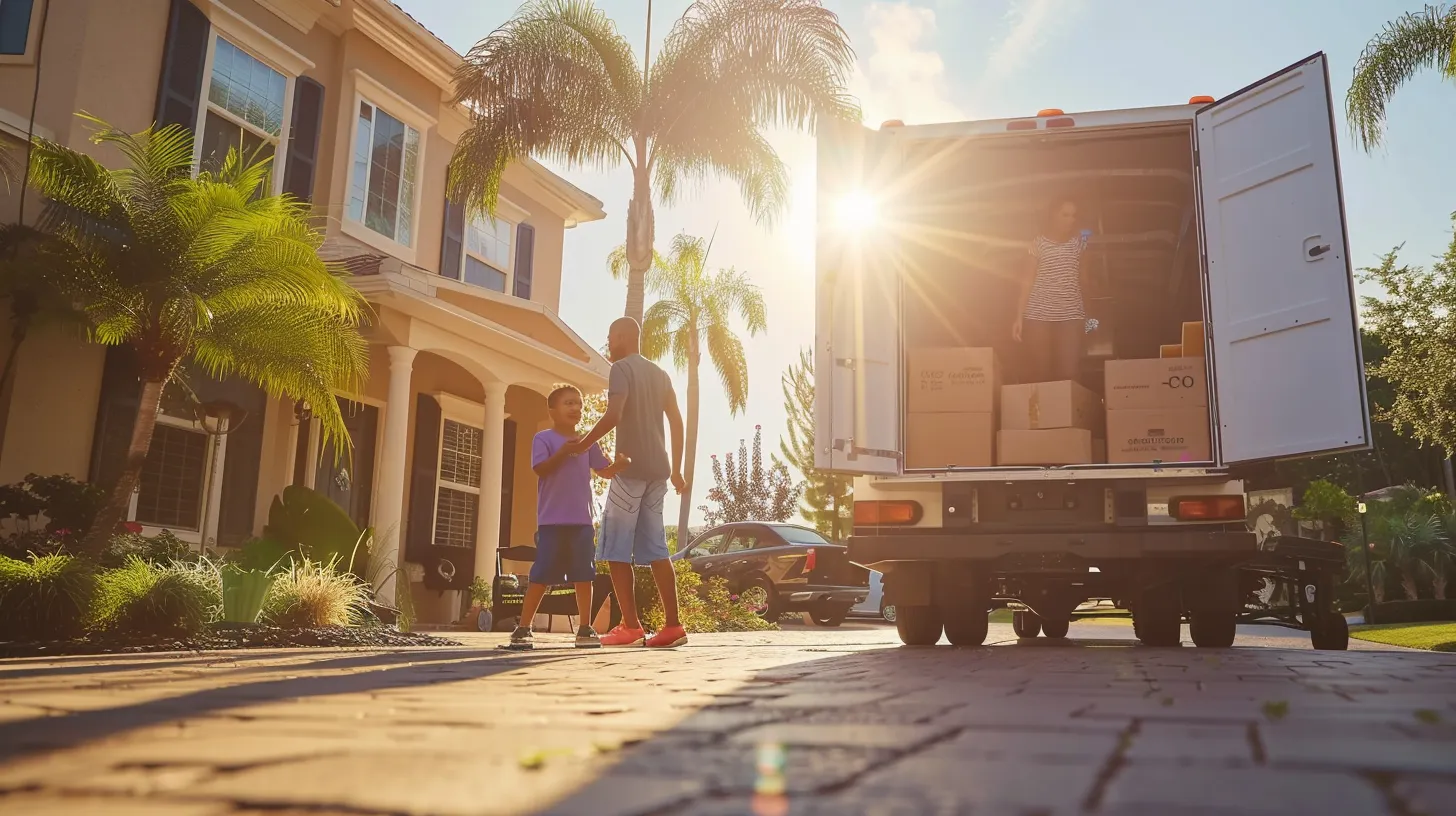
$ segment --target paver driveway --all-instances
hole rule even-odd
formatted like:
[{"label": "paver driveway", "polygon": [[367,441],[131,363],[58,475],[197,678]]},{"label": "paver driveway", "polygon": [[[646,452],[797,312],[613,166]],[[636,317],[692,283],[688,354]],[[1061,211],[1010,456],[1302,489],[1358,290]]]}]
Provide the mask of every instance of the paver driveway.
[{"label": "paver driveway", "polygon": [[[500,636],[471,636],[471,648],[391,651],[299,650],[0,662],[0,810],[8,814],[376,814],[885,814],[1139,813],[1456,814],[1456,655],[1362,649],[1341,654],[1251,644],[1303,644],[1245,629],[1235,650],[1153,649],[1127,645],[1125,626],[1077,624],[1071,646],[901,649],[887,627],[703,636],[676,652],[570,650],[562,636],[546,636],[535,654],[495,651]],[[1009,640],[1009,627],[994,626],[992,639]],[[771,760],[782,745],[782,770]]]}]

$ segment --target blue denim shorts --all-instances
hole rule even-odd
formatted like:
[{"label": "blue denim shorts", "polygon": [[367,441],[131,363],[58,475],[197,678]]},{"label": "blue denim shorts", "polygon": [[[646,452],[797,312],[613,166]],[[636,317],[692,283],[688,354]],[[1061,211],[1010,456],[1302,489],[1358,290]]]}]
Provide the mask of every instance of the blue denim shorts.
[{"label": "blue denim shorts", "polygon": [[647,481],[616,476],[612,479],[608,492],[601,529],[599,558],[603,561],[629,563],[644,566],[669,557],[665,536],[663,509],[667,486],[666,481]]},{"label": "blue denim shorts", "polygon": [[536,556],[529,574],[529,582],[538,584],[553,585],[593,581],[595,577],[594,550],[595,546],[593,525],[541,525],[538,530]]}]

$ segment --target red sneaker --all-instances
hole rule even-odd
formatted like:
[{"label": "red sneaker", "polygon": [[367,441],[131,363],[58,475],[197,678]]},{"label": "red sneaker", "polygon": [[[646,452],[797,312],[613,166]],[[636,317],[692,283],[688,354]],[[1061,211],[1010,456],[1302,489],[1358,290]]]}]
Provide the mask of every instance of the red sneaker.
[{"label": "red sneaker", "polygon": [[605,647],[626,646],[638,646],[643,644],[645,637],[645,632],[642,628],[634,629],[629,629],[620,624],[605,635],[600,638],[601,645]]},{"label": "red sneaker", "polygon": [[650,648],[671,648],[684,645],[689,641],[684,626],[678,625],[665,628],[646,641],[646,646]]}]

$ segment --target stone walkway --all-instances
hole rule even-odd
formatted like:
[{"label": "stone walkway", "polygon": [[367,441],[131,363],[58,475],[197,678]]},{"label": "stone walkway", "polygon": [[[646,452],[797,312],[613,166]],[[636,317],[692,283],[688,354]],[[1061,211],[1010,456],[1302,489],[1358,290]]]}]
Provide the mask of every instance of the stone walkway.
[{"label": "stone walkway", "polygon": [[[533,654],[494,650],[502,635],[472,635],[468,649],[310,650],[0,661],[0,814],[219,814],[690,814],[1180,814],[1456,814],[1456,655],[1368,649],[1339,653],[1292,649],[1308,639],[1246,628],[1235,650],[1153,649],[1129,645],[1123,626],[1075,624],[1070,645],[905,649],[881,626],[694,637],[693,645],[673,652],[571,650],[564,636],[546,636]],[[991,640],[1010,641],[1008,627],[997,625]]]}]

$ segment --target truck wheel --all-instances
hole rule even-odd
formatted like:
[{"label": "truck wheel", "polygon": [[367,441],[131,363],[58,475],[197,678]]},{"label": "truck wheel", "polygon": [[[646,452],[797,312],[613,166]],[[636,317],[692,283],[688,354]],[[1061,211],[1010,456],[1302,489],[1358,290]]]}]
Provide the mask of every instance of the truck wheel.
[{"label": "truck wheel", "polygon": [[1062,619],[1058,620],[1044,619],[1042,623],[1043,634],[1048,638],[1054,638],[1058,639],[1065,638],[1069,630],[1070,619]]},{"label": "truck wheel", "polygon": [[988,634],[989,620],[986,610],[979,605],[960,605],[944,609],[944,629],[947,639],[955,646],[979,646],[983,644]]},{"label": "truck wheel", "polygon": [[942,633],[942,622],[937,609],[931,606],[897,606],[895,624],[902,643],[908,646],[934,646],[939,640]]},{"label": "truck wheel", "polygon": [[824,604],[811,609],[811,618],[815,625],[826,627],[836,627],[843,624],[852,606],[843,604]]},{"label": "truck wheel", "polygon": [[1157,647],[1176,647],[1181,645],[1181,604],[1176,584],[1170,583],[1145,590],[1135,613],[1136,631],[1139,638],[1146,645]]},{"label": "truck wheel", "polygon": [[1015,611],[1013,615],[1013,631],[1020,638],[1035,638],[1041,632],[1042,622],[1035,612],[1028,611]]},{"label": "truck wheel", "polygon": [[1314,649],[1321,650],[1348,650],[1349,634],[1348,623],[1342,614],[1335,612],[1328,612],[1314,617],[1311,629],[1311,644]]},{"label": "truck wheel", "polygon": [[1195,646],[1202,648],[1228,648],[1233,645],[1236,634],[1237,614],[1232,611],[1195,611],[1191,613],[1190,632]]}]

